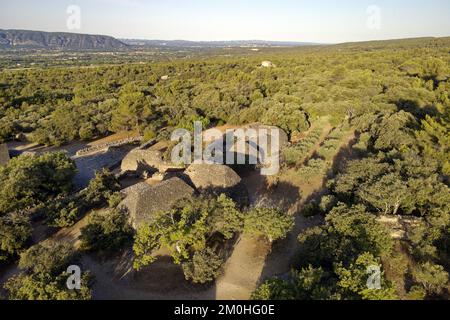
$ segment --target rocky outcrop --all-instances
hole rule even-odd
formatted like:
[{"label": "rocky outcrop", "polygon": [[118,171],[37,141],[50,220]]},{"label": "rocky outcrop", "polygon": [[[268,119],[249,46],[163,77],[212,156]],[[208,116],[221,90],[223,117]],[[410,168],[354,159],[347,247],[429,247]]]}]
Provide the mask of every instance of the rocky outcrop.
[{"label": "rocky outcrop", "polygon": [[232,169],[227,166],[222,165],[196,164],[192,164],[194,165],[189,166],[185,173],[190,179],[195,187],[199,190],[209,189],[214,188],[229,188],[235,186],[241,182],[241,178]]},{"label": "rocky outcrop", "polygon": [[169,211],[182,200],[190,197],[195,194],[195,190],[181,179],[177,178],[172,178],[152,187],[146,183],[140,183],[124,190],[122,192],[126,199],[118,206],[127,210],[130,218],[130,222],[135,229],[138,229],[143,223],[151,223],[156,213]]}]

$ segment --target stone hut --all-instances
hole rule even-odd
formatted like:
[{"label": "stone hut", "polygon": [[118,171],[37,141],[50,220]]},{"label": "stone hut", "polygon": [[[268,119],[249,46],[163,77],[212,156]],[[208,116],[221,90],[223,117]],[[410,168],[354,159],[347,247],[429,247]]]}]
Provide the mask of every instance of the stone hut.
[{"label": "stone hut", "polygon": [[218,195],[224,193],[226,194],[240,205],[246,205],[248,202],[248,192],[241,179],[237,173],[228,166],[215,164],[193,164],[185,171],[185,175],[191,185],[195,187],[200,193],[204,193]]},{"label": "stone hut", "polygon": [[0,166],[4,166],[5,165],[9,162],[10,158],[9,152],[8,148],[6,144],[0,144]]},{"label": "stone hut", "polygon": [[123,191],[125,198],[119,207],[126,208],[129,214],[132,226],[136,229],[144,223],[148,223],[152,222],[153,218],[156,213],[168,211],[170,210],[183,199],[189,198],[195,194],[195,190],[181,179],[177,178],[172,178],[152,187],[146,183],[140,183],[124,190]]},{"label": "stone hut", "polygon": [[178,166],[174,165],[167,161],[163,160],[163,153],[159,151],[153,150],[144,150],[139,148],[133,150],[129,153],[126,156],[123,160],[121,166],[121,172],[136,172],[138,175],[146,171],[151,173],[160,172],[164,173],[170,170],[179,169],[183,169],[183,167]]},{"label": "stone hut", "polygon": [[274,64],[270,61],[263,61],[261,64],[262,67],[266,68],[270,68],[274,67]]}]

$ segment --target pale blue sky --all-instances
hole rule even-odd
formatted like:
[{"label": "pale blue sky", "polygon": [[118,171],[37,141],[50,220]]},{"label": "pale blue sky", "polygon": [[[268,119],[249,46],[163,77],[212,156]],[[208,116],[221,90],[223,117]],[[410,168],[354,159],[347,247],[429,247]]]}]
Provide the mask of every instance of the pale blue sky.
[{"label": "pale blue sky", "polygon": [[[450,36],[450,1],[445,0],[281,0],[54,0],[0,0],[0,29],[26,29],[50,31],[66,31],[96,34],[104,34],[122,38],[208,40],[245,40],[254,39],[304,41],[328,43],[427,36]],[[81,30],[68,30],[66,26],[67,16],[66,10],[69,5],[78,5],[81,9]],[[375,5],[381,9],[380,29],[368,28],[367,23],[369,16],[367,10],[370,5]]]}]

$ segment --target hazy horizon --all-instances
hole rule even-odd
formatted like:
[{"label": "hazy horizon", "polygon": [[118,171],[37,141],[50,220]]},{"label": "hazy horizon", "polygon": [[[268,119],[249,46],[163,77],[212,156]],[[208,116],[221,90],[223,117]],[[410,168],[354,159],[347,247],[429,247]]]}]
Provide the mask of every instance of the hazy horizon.
[{"label": "hazy horizon", "polygon": [[[16,29],[52,32],[69,32],[112,36],[119,39],[207,41],[227,41],[252,40],[319,43],[326,44],[380,40],[428,37],[445,37],[450,35],[450,20],[447,15],[450,10],[450,2],[443,0],[433,0],[426,2],[417,0],[409,1],[404,0],[388,1],[345,0],[338,3],[332,0],[314,1],[302,1],[286,0],[274,1],[264,0],[232,1],[202,0],[182,1],[170,0],[162,3],[151,0],[65,0],[56,2],[48,0],[39,1],[19,0],[12,2],[0,0],[0,29]],[[66,22],[70,16],[67,9],[74,5],[80,9],[80,27],[76,29],[69,29]]]}]

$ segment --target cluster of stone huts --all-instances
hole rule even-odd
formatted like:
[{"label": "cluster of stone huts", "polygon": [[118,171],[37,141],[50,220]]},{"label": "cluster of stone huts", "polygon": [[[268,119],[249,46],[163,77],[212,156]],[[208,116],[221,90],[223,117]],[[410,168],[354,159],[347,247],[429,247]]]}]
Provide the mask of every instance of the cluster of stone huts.
[{"label": "cluster of stone huts", "polygon": [[241,205],[245,205],[248,201],[248,193],[239,176],[234,170],[225,165],[193,164],[186,168],[174,165],[164,160],[161,151],[135,149],[124,158],[121,168],[123,172],[139,175],[143,173],[147,175],[151,172],[157,179],[162,181],[153,186],[144,181],[123,190],[124,199],[121,206],[127,209],[130,216],[130,221],[135,229],[143,223],[151,222],[156,213],[170,210],[182,200],[196,195],[205,194],[217,195],[225,193]]},{"label": "cluster of stone huts", "polygon": [[[170,210],[183,199],[202,194],[211,194],[215,195],[226,194],[235,201],[238,205],[243,206],[248,203],[248,192],[239,175],[229,166],[217,164],[192,164],[188,166],[174,164],[164,158],[164,152],[150,145],[134,149],[126,155],[122,162],[121,167],[122,174],[146,178],[152,177],[153,181],[160,181],[156,185],[146,182],[142,182],[123,190],[124,199],[121,206],[127,209],[132,225],[137,229],[142,223],[150,222],[156,213]],[[287,135],[281,131],[280,138],[281,145],[285,145],[288,141]],[[267,129],[272,127],[256,124],[247,128],[256,129],[263,127]]]}]

